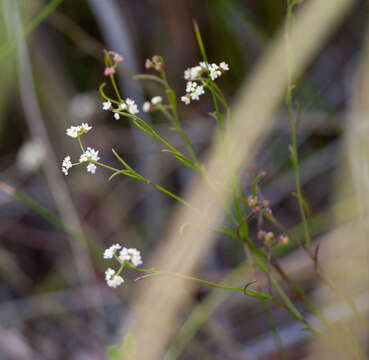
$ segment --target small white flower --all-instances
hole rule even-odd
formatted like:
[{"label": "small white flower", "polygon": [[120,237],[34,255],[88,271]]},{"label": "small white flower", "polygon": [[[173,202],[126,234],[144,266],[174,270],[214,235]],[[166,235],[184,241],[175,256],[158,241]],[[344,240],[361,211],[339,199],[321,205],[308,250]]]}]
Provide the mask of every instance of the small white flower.
[{"label": "small white flower", "polygon": [[80,130],[80,126],[72,126],[66,130],[66,134],[71,137],[73,138],[77,138]]},{"label": "small white flower", "polygon": [[126,103],[128,107],[128,112],[134,115],[138,113],[139,113],[139,111],[137,105],[136,106],[135,101],[129,98],[127,98],[126,101]]},{"label": "small white flower", "polygon": [[114,113],[114,117],[117,121],[118,120],[120,119],[120,115],[118,113]]},{"label": "small white flower", "polygon": [[130,256],[128,252],[128,249],[125,247],[124,246],[120,252],[119,256],[119,260],[123,263],[123,262],[128,261],[130,260]]},{"label": "small white flower", "polygon": [[119,107],[120,110],[126,110],[127,108],[127,106],[125,102],[124,102],[120,104]]},{"label": "small white flower", "polygon": [[230,70],[229,69],[229,65],[223,61],[223,62],[220,63],[219,66],[221,69],[221,70],[226,71]]},{"label": "small white flower", "polygon": [[151,103],[154,105],[156,105],[162,102],[162,97],[160,96],[156,96],[151,99]]},{"label": "small white flower", "polygon": [[213,63],[214,64],[212,64],[208,67],[209,69],[211,79],[214,80],[220,76],[222,75],[222,73],[219,69],[218,65],[217,65]]},{"label": "small white flower", "polygon": [[87,150],[82,154],[81,155],[79,161],[82,162],[93,161],[97,161],[100,159],[98,155],[99,151],[92,149],[94,148],[88,147],[87,146]]},{"label": "small white flower", "polygon": [[128,262],[129,262],[134,266],[136,267],[142,264],[141,252],[134,248],[130,248],[128,249],[124,247],[120,252],[119,257],[119,259],[122,263],[127,261]]},{"label": "small white flower", "polygon": [[68,169],[72,167],[71,157],[69,155],[67,156],[63,159],[62,166],[62,167],[66,167],[64,168]]},{"label": "small white flower", "polygon": [[96,168],[97,168],[95,164],[91,163],[89,163],[86,168],[87,170],[87,172],[89,172],[93,174],[95,174],[96,170]]},{"label": "small white flower", "polygon": [[113,269],[109,268],[108,268],[105,273],[105,279],[109,287],[111,287],[115,288],[124,283],[124,279],[119,275],[115,275],[115,271]]},{"label": "small white flower", "polygon": [[98,155],[99,151],[95,150],[92,148],[88,147],[87,150],[88,152],[89,150],[91,160],[96,161],[98,161],[100,159]]},{"label": "small white flower", "polygon": [[82,123],[79,130],[82,131],[87,132],[92,129],[92,126],[88,126],[90,125],[87,123]]},{"label": "small white flower", "polygon": [[124,279],[119,275],[115,275],[113,278],[107,281],[108,286],[111,287],[115,288],[119,286],[123,283],[124,283]]},{"label": "small white flower", "polygon": [[142,110],[145,112],[149,112],[151,108],[151,106],[150,102],[145,102],[142,107]]},{"label": "small white flower", "polygon": [[195,82],[189,81],[188,83],[187,81],[186,88],[186,93],[190,93],[194,91],[196,89],[197,83]]},{"label": "small white flower", "polygon": [[131,258],[130,260],[133,265],[134,266],[136,267],[142,264],[141,254],[138,250],[134,248],[130,248],[129,250],[128,248],[129,255],[130,253]]},{"label": "small white flower", "polygon": [[204,90],[203,86],[197,86],[193,92],[192,91],[191,96],[192,100],[199,100],[199,96],[205,93]]},{"label": "small white flower", "polygon": [[190,98],[189,94],[186,95],[181,97],[181,101],[183,101],[186,105],[190,104],[191,99]]},{"label": "small white flower", "polygon": [[115,274],[115,270],[114,270],[110,268],[108,268],[105,272],[105,278],[106,280],[110,280],[114,275]]},{"label": "small white flower", "polygon": [[68,175],[68,171],[72,166],[71,160],[70,156],[66,156],[63,160],[62,165],[62,171],[66,176]]},{"label": "small white flower", "polygon": [[194,80],[201,76],[203,69],[201,66],[197,66],[190,68],[186,70],[185,70],[184,74],[184,78],[187,80]]},{"label": "small white flower", "polygon": [[105,110],[109,110],[111,107],[112,103],[108,100],[108,101],[102,103],[102,109]]},{"label": "small white flower", "polygon": [[105,249],[103,257],[106,259],[108,259],[113,258],[114,252],[120,249],[121,249],[121,245],[117,244],[115,244],[109,247],[110,248]]}]

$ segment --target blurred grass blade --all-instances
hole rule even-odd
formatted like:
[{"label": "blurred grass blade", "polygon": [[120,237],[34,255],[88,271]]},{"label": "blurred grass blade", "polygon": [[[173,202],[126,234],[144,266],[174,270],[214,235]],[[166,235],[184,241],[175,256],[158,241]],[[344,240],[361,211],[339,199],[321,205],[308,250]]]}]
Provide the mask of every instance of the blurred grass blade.
[{"label": "blurred grass blade", "polygon": [[46,19],[64,0],[52,0],[47,4],[29,24],[25,26],[21,34],[20,34],[13,40],[6,43],[0,50],[0,63],[5,58],[13,51],[14,51],[20,42],[30,35],[30,33]]}]

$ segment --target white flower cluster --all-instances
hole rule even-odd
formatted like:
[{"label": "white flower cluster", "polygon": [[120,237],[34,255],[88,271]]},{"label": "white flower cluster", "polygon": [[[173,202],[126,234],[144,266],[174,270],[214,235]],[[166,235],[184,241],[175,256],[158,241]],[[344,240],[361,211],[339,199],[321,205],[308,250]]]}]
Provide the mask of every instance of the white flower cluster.
[{"label": "white flower cluster", "polygon": [[[105,278],[108,286],[115,288],[123,283],[124,279],[120,275],[125,263],[129,263],[133,266],[136,267],[142,264],[141,252],[134,248],[122,248],[120,244],[115,244],[104,250],[104,255],[103,255],[105,259],[113,259],[115,256],[121,265],[120,270],[116,273],[114,269],[108,268],[105,273]],[[120,249],[119,255],[116,254]]]},{"label": "white flower cluster", "polygon": [[66,130],[66,134],[71,137],[73,138],[77,138],[80,135],[86,133],[93,128],[86,123],[82,123],[81,125],[77,126],[72,126]]},{"label": "white flower cluster", "polygon": [[195,81],[200,81],[204,83],[207,80],[201,76],[205,74],[209,73],[211,79],[214,80],[221,76],[223,72],[228,71],[230,66],[224,62],[222,62],[218,65],[214,63],[210,64],[205,62],[200,62],[199,65],[185,70],[184,75],[185,80],[188,80],[186,87],[186,95],[182,96],[181,99],[186,105],[190,104],[191,100],[199,100],[200,95],[204,94],[204,85],[200,85]]},{"label": "white flower cluster", "polygon": [[210,64],[205,62],[201,62],[196,66],[185,70],[184,75],[185,80],[199,80],[202,75],[206,72],[209,71],[211,79],[214,80],[222,75],[222,73],[229,70],[229,65],[224,62],[222,62],[218,65],[214,63]]},{"label": "white flower cluster", "polygon": [[105,249],[103,257],[106,259],[110,259],[113,258],[114,255],[117,250],[121,249],[121,245],[117,244],[110,246],[109,248]]},{"label": "white flower cluster", "polygon": [[154,107],[162,102],[162,97],[160,96],[156,96],[151,99],[151,102],[148,102],[148,101],[144,103],[142,109],[144,112],[148,112],[152,110]]},{"label": "white flower cluster", "polygon": [[123,263],[124,262],[129,262],[134,266],[136,267],[142,264],[142,260],[140,251],[134,248],[125,248],[124,246],[120,252],[119,256],[119,260]]},{"label": "white flower cluster", "polygon": [[[90,162],[87,166],[87,171],[95,175],[96,169],[96,165],[90,161],[97,161],[100,159],[98,155],[99,151],[93,149],[89,147],[80,156],[79,163],[86,162]],[[86,123],[83,123],[79,126],[72,126],[66,130],[67,135],[76,138],[92,129],[93,128]],[[70,169],[73,165],[71,161],[71,157],[68,155],[63,159],[62,166],[62,172],[66,175],[68,175]],[[74,164],[77,165],[79,164]]]},{"label": "white flower cluster", "polygon": [[62,171],[66,176],[68,175],[68,171],[72,166],[71,158],[69,155],[67,156],[63,159],[62,166]]},{"label": "white flower cluster", "polygon": [[101,158],[98,155],[99,151],[92,149],[94,148],[88,147],[87,146],[87,150],[83,153],[80,156],[79,162],[85,162],[89,161],[89,163],[87,166],[87,171],[93,173],[91,174],[95,174],[96,170],[96,165],[91,162],[92,161],[97,161]]},{"label": "white flower cluster", "polygon": [[187,106],[191,101],[192,100],[199,100],[200,95],[204,94],[205,93],[204,88],[202,85],[198,85],[198,83],[192,81],[188,81],[186,85],[186,95],[181,97],[181,99]]},{"label": "white flower cluster", "polygon": [[109,100],[102,103],[102,109],[106,111],[110,110],[114,112],[114,118],[119,121],[120,117],[118,111],[125,111],[133,115],[139,113],[138,107],[134,100],[129,98],[125,98],[127,99],[121,103],[117,109],[112,108],[112,104]]},{"label": "white flower cluster", "polygon": [[109,287],[111,287],[115,288],[124,283],[124,279],[119,275],[115,273],[115,270],[108,268],[105,273],[105,279]]}]

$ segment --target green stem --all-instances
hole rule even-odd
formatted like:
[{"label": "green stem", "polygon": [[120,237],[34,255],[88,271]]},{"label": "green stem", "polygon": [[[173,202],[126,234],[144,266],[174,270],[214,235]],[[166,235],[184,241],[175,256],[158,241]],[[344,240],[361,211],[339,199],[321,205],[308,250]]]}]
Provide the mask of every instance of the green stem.
[{"label": "green stem", "polygon": [[82,142],[80,138],[80,135],[77,136],[78,142],[82,151],[83,154],[85,152]]}]

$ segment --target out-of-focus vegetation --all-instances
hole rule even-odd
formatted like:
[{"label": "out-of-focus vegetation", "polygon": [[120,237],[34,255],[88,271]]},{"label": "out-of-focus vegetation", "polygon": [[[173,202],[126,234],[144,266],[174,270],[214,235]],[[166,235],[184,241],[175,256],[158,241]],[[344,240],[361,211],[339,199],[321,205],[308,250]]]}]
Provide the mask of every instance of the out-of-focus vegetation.
[{"label": "out-of-focus vegetation", "polygon": [[[106,264],[102,258],[102,250],[116,242],[141,249],[145,260],[160,247],[177,204],[145,184],[124,177],[106,181],[111,174],[100,169],[94,177],[83,171],[73,171],[66,179],[60,171],[60,164],[65,154],[78,153],[78,145],[65,135],[65,128],[86,121],[94,127],[94,134],[87,134],[107,162],[115,162],[111,147],[146,177],[179,195],[191,184],[192,171],[182,168],[155,143],[124,121],[116,121],[102,109],[97,87],[104,81],[104,49],[113,49],[126,59],[118,68],[119,85],[124,96],[133,96],[139,104],[155,95],[165,95],[157,84],[132,80],[134,74],[144,72],[145,59],[157,53],[164,58],[169,82],[180,96],[184,91],[183,71],[202,60],[194,34],[192,18],[198,21],[210,61],[230,63],[230,71],[218,81],[231,105],[269,44],[284,25],[286,10],[286,0],[171,0],[146,1],[123,0],[50,1],[30,0],[0,0],[0,61],[2,67],[0,109],[0,325],[0,359],[104,359],[107,345],[122,341],[116,338],[135,301],[134,273],[119,290],[107,288],[103,278]],[[312,212],[311,225],[314,247],[321,237],[332,228],[332,213],[339,214],[337,221],[343,222],[355,215],[355,210],[347,212],[348,204],[332,203],[335,187],[356,68],[361,52],[367,21],[367,5],[363,0],[356,5],[297,83],[294,99],[302,107],[296,139],[300,157],[302,190]],[[178,332],[174,334],[168,353],[186,359],[299,359],[305,356],[311,338],[297,329],[294,319],[274,307],[269,312],[256,301],[236,295],[198,288],[192,296],[193,304],[183,311]],[[274,126],[266,132],[253,162],[243,174],[244,187],[250,186],[256,174],[267,171],[262,187],[264,196],[270,201],[273,212],[297,239],[303,239],[303,230],[295,195],[295,181],[289,155],[290,132],[286,108],[282,106],[276,116]],[[244,283],[244,250],[242,244],[218,236],[215,245],[202,264],[201,277],[215,282]],[[208,95],[187,107],[181,102],[180,109],[184,128],[203,157],[215,133],[216,122],[209,112],[214,111]],[[314,266],[291,244],[275,250],[285,271],[311,296],[315,292]],[[145,118],[172,144],[185,151],[178,136],[170,130],[162,117],[155,113]],[[264,291],[269,283],[263,274],[252,273]],[[256,218],[250,223],[250,233],[256,237],[260,219]],[[341,313],[336,311],[337,322],[341,320]],[[297,5],[296,12],[307,5]]]}]

